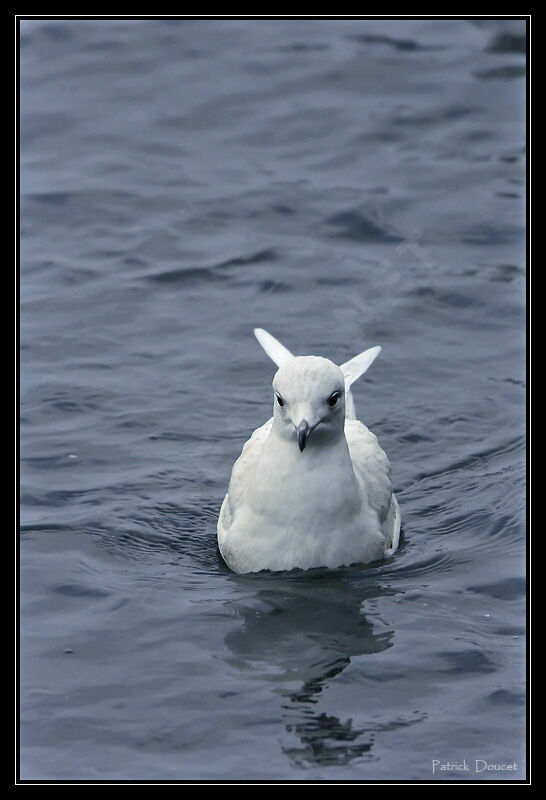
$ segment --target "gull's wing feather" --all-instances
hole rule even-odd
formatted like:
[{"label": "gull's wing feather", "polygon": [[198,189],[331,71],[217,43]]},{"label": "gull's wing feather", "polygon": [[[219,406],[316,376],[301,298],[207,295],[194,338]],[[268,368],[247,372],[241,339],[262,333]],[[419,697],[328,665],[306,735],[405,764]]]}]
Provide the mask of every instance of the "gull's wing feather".
[{"label": "gull's wing feather", "polygon": [[397,502],[392,490],[390,462],[378,442],[377,438],[364,424],[357,420],[347,419],[345,425],[345,433],[354,470],[357,476],[365,488],[369,505],[377,515],[386,541],[386,554],[392,554],[398,546],[400,527],[400,515]]},{"label": "gull's wing feather", "polygon": [[254,333],[258,341],[266,353],[279,367],[287,361],[293,358],[293,354],[268,332],[261,328],[255,328]]},{"label": "gull's wing feather", "polygon": [[345,378],[346,389],[349,389],[354,382],[365,373],[379,354],[381,350],[381,346],[377,346],[368,349],[346,362],[340,366]]},{"label": "gull's wing feather", "polygon": [[364,374],[379,354],[381,350],[381,346],[375,346],[364,351],[340,366],[340,368],[344,376],[346,395],[346,417],[349,419],[356,419],[354,400],[350,388],[355,381]]},{"label": "gull's wing feather", "polygon": [[237,505],[242,499],[255,471],[264,443],[268,439],[274,419],[270,418],[265,424],[256,429],[244,445],[241,454],[235,463],[233,467],[228,490],[223,502],[219,517],[219,524],[224,536],[230,527]]}]

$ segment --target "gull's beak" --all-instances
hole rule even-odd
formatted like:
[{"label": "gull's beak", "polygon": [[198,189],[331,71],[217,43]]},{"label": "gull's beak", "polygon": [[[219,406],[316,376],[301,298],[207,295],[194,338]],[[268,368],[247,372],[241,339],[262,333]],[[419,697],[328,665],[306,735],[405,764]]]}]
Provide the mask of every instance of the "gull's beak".
[{"label": "gull's beak", "polygon": [[301,453],[304,449],[308,438],[310,433],[310,429],[307,421],[304,418],[300,423],[297,429],[298,437],[298,445]]}]

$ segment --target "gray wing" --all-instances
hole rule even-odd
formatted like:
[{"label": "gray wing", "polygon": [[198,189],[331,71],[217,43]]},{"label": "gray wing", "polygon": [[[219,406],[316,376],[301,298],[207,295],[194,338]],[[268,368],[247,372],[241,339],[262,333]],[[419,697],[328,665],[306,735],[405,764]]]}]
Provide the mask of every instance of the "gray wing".
[{"label": "gray wing", "polygon": [[244,444],[241,454],[233,466],[228,492],[225,497],[220,512],[218,526],[225,533],[229,529],[237,505],[242,499],[257,466],[262,448],[270,433],[273,422],[273,416],[263,425],[255,430],[249,440]]},{"label": "gray wing", "polygon": [[366,488],[369,505],[376,514],[386,541],[386,554],[390,555],[395,551],[398,545],[400,526],[400,514],[398,504],[392,490],[390,462],[378,442],[377,438],[364,424],[357,420],[347,419],[345,423],[345,433],[354,470],[357,476]]}]

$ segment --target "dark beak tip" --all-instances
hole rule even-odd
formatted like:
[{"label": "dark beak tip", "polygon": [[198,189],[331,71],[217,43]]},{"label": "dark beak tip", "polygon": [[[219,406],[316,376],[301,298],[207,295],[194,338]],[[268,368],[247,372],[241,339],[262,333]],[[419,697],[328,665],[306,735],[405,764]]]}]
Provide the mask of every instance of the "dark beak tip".
[{"label": "dark beak tip", "polygon": [[302,420],[302,421],[298,427],[298,446],[301,453],[305,448],[308,436],[309,436],[309,428],[308,424],[306,420]]}]

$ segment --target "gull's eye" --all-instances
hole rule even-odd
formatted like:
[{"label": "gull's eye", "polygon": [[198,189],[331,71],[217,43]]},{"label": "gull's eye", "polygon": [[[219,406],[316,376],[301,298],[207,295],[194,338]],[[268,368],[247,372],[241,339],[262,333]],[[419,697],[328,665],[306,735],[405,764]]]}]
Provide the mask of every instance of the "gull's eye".
[{"label": "gull's eye", "polygon": [[335,391],[327,400],[328,404],[330,407],[334,407],[341,396],[341,392],[339,391]]},{"label": "gull's eye", "polygon": [[280,407],[284,406],[284,401],[281,395],[277,392],[276,391],[275,395],[278,403]]}]

